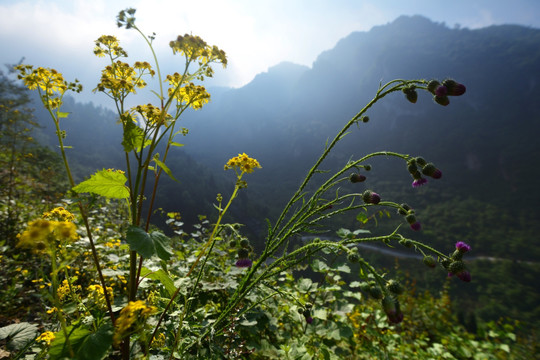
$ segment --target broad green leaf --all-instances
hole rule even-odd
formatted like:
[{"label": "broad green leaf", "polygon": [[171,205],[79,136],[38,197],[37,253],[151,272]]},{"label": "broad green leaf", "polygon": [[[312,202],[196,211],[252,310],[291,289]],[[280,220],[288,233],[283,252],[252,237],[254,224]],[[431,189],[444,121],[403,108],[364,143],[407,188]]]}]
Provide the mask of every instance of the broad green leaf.
[{"label": "broad green leaf", "polygon": [[129,245],[131,250],[135,251],[143,257],[148,258],[152,257],[155,253],[155,249],[151,238],[149,234],[139,227],[133,225],[128,228],[126,236],[126,241]]},{"label": "broad green leaf", "polygon": [[323,320],[327,320],[327,310],[325,309],[318,309],[313,312],[313,318],[317,318]]},{"label": "broad green leaf", "polygon": [[160,232],[154,230],[150,235],[154,245],[156,254],[160,259],[165,260],[169,260],[174,253],[170,247],[170,240],[167,236]]},{"label": "broad green leaf", "polygon": [[335,268],[336,270],[341,272],[350,273],[351,271],[350,267],[346,264],[342,264],[340,265]]},{"label": "broad green leaf", "polygon": [[156,154],[153,159],[154,162],[173,180],[178,182],[178,181],[173,175],[171,171],[163,162],[159,160],[159,154]]},{"label": "broad green leaf", "polygon": [[145,139],[144,135],[144,131],[139,127],[131,120],[126,122],[126,126],[125,124],[122,144],[125,152],[129,152],[133,150],[140,152],[141,148],[145,148],[146,146],[150,145],[151,141],[150,139]]},{"label": "broad green leaf", "polygon": [[57,115],[58,119],[63,118],[67,118],[69,114],[69,112],[57,112]]},{"label": "broad green leaf", "polygon": [[8,339],[8,347],[18,350],[22,348],[36,337],[38,330],[37,324],[31,324],[27,322],[20,322],[22,323],[13,324],[0,328],[0,340]]},{"label": "broad green leaf", "polygon": [[126,176],[122,173],[114,170],[106,170],[104,169],[97,172],[88,179],[75,186],[73,190],[79,193],[91,193],[110,198],[124,199],[129,197],[129,190],[125,184],[127,180]]},{"label": "broad green leaf", "polygon": [[96,332],[92,333],[84,339],[80,347],[77,352],[77,359],[84,360],[98,360],[103,359],[107,355],[108,351],[112,344],[113,340],[113,326],[109,323],[104,323]]},{"label": "broad green leaf", "polygon": [[162,268],[157,271],[153,272],[148,269],[143,267],[141,271],[141,276],[143,276],[153,280],[158,280],[165,288],[171,297],[173,296],[176,291],[176,288],[173,281],[169,276]]},{"label": "broad green leaf", "polygon": [[145,258],[149,258],[156,254],[161,260],[169,260],[173,253],[169,246],[170,239],[162,233],[156,231],[149,234],[139,227],[135,226],[130,226],[127,231],[126,240],[129,245],[131,250],[135,251],[143,257]]},{"label": "broad green leaf", "polygon": [[[69,343],[74,354],[74,358],[78,360],[101,360],[106,356],[112,344],[113,336],[113,326],[109,323],[105,323],[96,332],[92,332],[85,328],[80,327],[78,328],[68,327],[68,333]],[[55,332],[56,337],[52,343],[49,352],[50,359],[63,359],[67,357],[71,358],[70,353],[63,331]]]}]

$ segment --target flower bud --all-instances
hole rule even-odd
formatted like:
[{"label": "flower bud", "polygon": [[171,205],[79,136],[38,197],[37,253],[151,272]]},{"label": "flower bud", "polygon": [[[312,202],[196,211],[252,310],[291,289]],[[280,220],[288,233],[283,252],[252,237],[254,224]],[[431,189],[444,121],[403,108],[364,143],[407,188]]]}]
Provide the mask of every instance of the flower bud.
[{"label": "flower bud", "polygon": [[424,166],[427,164],[426,160],[424,158],[420,157],[416,157],[415,160],[418,165],[423,167]]},{"label": "flower bud", "polygon": [[410,228],[415,231],[420,231],[421,229],[421,223],[417,221],[415,223],[411,224],[410,223]]},{"label": "flower bud", "polygon": [[422,173],[427,176],[429,176],[435,179],[438,179],[442,177],[442,172],[438,169],[437,169],[433,163],[427,163],[422,169]]},{"label": "flower bud", "polygon": [[363,167],[365,171],[370,171],[371,169],[371,165],[367,164],[368,165],[364,165]]},{"label": "flower bud", "polygon": [[399,243],[405,247],[408,248],[412,248],[413,246],[413,244],[411,240],[407,239],[403,239],[399,240]]},{"label": "flower bud", "polygon": [[362,198],[365,203],[372,204],[378,204],[380,201],[381,200],[380,195],[370,190],[367,190],[363,193]]},{"label": "flower bud", "polygon": [[450,265],[452,262],[452,260],[450,259],[444,258],[446,259],[441,260],[441,264],[444,268],[448,270]]},{"label": "flower bud", "polygon": [[237,253],[239,258],[247,258],[249,255],[249,250],[245,248],[240,248]]},{"label": "flower bud", "polygon": [[431,268],[435,268],[436,266],[436,260],[430,255],[426,255],[428,256],[424,256],[423,261],[423,263],[427,266]]},{"label": "flower bud", "polygon": [[466,87],[462,84],[458,83],[455,81],[451,79],[447,79],[443,81],[443,85],[447,88],[447,95],[450,96],[459,96],[463,95],[466,91]]},{"label": "flower bud", "polygon": [[467,244],[464,242],[460,241],[456,243],[456,248],[459,252],[464,253],[465,253],[471,250],[471,247]]},{"label": "flower bud", "polygon": [[359,254],[356,252],[350,252],[347,256],[348,261],[352,263],[358,263],[360,259]]},{"label": "flower bud", "polygon": [[366,176],[365,176],[361,174],[356,173],[352,173],[349,178],[350,182],[355,183],[362,182],[366,180]]},{"label": "flower bud", "polygon": [[435,90],[440,86],[440,83],[436,80],[432,80],[428,83],[427,87],[428,91],[434,94],[435,94]]},{"label": "flower bud", "polygon": [[383,298],[383,293],[380,287],[376,286],[372,286],[369,290],[369,295],[375,299],[379,300]]},{"label": "flower bud", "polygon": [[437,95],[433,98],[436,103],[443,106],[447,106],[449,104],[449,100],[447,96],[437,96]]},{"label": "flower bud", "polygon": [[417,220],[415,215],[413,214],[407,214],[405,218],[409,224],[412,224],[416,222]]},{"label": "flower bud", "polygon": [[388,296],[383,299],[381,303],[390,323],[397,324],[403,321],[403,314],[400,309],[399,302],[396,300]]},{"label": "flower bud", "polygon": [[412,103],[416,103],[417,101],[418,95],[415,89],[415,87],[413,84],[402,89],[402,91],[405,95],[407,100]]},{"label": "flower bud", "polygon": [[394,280],[389,280],[386,285],[387,290],[391,293],[397,295],[399,295],[403,293],[404,289],[403,287],[398,281]]},{"label": "flower bud", "polygon": [[236,240],[231,240],[229,243],[230,248],[235,248],[238,244]]},{"label": "flower bud", "polygon": [[447,96],[448,90],[446,86],[442,85],[436,88],[434,94],[439,97],[443,97]]},{"label": "flower bud", "polygon": [[452,261],[448,267],[448,271],[452,273],[453,274],[457,274],[464,270],[465,270],[465,266],[463,262],[461,261]]},{"label": "flower bud", "polygon": [[248,248],[250,244],[249,240],[244,238],[240,242],[240,246],[243,248]]},{"label": "flower bud", "polygon": [[465,282],[469,282],[472,280],[470,272],[466,270],[464,270],[459,273],[456,274],[457,277],[461,280]]},{"label": "flower bud", "polygon": [[412,160],[407,163],[407,169],[410,174],[413,175],[418,172],[418,167],[417,169],[416,161]]},{"label": "flower bud", "polygon": [[368,116],[364,116],[360,119],[365,123],[369,122],[370,118]]},{"label": "flower bud", "polygon": [[417,179],[414,179],[412,183],[412,187],[417,188],[415,187],[419,187],[427,183],[427,179],[421,177]]}]

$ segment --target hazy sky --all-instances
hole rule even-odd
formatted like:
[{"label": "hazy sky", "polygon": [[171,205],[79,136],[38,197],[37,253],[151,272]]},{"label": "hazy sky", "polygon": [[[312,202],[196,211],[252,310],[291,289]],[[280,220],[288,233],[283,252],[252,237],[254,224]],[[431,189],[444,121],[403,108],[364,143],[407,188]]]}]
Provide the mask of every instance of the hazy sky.
[{"label": "hazy sky", "polygon": [[135,31],[116,28],[115,19],[117,12],[130,6],[137,9],[137,24],[146,34],[157,33],[155,45],[166,74],[180,69],[178,58],[172,56],[168,43],[179,34],[190,33],[200,36],[210,44],[215,45],[226,51],[230,62],[227,70],[216,74],[214,84],[238,87],[247,83],[257,74],[282,61],[289,61],[310,66],[322,51],[332,48],[339,40],[354,31],[367,31],[374,26],[391,22],[400,15],[423,15],[437,22],[444,22],[451,27],[459,23],[462,27],[475,28],[508,23],[540,28],[540,0],[352,0],[204,0],[198,1],[169,0],[0,0],[0,63],[13,64],[25,56],[25,63],[55,68],[64,73],[69,80],[76,77],[82,81],[88,95],[99,79],[99,72],[106,60],[96,58],[93,54],[94,40],[103,34],[116,35],[130,55],[130,62],[137,60],[150,60],[150,54],[143,41]]}]

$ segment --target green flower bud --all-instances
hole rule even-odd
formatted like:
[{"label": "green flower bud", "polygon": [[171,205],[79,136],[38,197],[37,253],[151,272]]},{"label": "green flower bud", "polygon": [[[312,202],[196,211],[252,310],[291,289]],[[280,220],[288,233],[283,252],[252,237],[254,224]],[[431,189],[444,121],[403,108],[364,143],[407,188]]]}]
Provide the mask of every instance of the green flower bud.
[{"label": "green flower bud", "polygon": [[427,87],[428,91],[429,91],[434,94],[435,94],[435,90],[441,85],[437,80],[432,80],[428,83]]},{"label": "green flower bud", "polygon": [[441,259],[441,264],[444,268],[448,270],[450,265],[452,262],[452,260],[446,258],[442,260]]},{"label": "green flower bud", "polygon": [[364,165],[363,167],[365,171],[370,171],[371,169],[371,165],[367,164],[368,165]]},{"label": "green flower bud", "polygon": [[415,161],[411,161],[407,163],[407,169],[409,173],[414,175],[414,174],[418,172],[418,169]]},{"label": "green flower bud", "polygon": [[416,157],[415,159],[417,164],[422,167],[426,165],[427,163],[425,159],[421,157]]},{"label": "green flower bud", "polygon": [[236,240],[231,240],[229,243],[229,245],[231,248],[235,248],[238,244]]},{"label": "green flower bud", "polygon": [[428,255],[423,258],[423,263],[427,266],[431,268],[434,268],[436,265],[436,260],[432,257],[434,256]]},{"label": "green flower bud", "polygon": [[399,243],[405,247],[408,248],[412,248],[413,246],[413,244],[411,240],[407,239],[403,239],[399,240]]},{"label": "green flower bud", "polygon": [[370,118],[368,116],[364,116],[361,118],[364,123],[365,123],[369,122]]},{"label": "green flower bud", "polygon": [[408,223],[411,224],[416,223],[417,221],[416,216],[413,214],[407,214],[405,218]]},{"label": "green flower bud", "polygon": [[245,238],[240,241],[240,246],[243,248],[248,248],[250,244],[249,240]]},{"label": "green flower bud", "polygon": [[366,180],[366,176],[356,173],[352,173],[349,178],[350,182],[355,183],[362,182]]},{"label": "green flower bud", "polygon": [[244,258],[248,258],[249,254],[249,250],[245,248],[240,248],[238,251],[238,257],[243,259]]},{"label": "green flower bud", "polygon": [[374,286],[369,289],[369,295],[375,299],[379,300],[383,298],[383,292],[381,288],[377,286]]},{"label": "green flower bud", "polygon": [[360,259],[360,257],[358,253],[356,252],[350,252],[347,256],[348,261],[352,263],[358,263]]},{"label": "green flower bud", "polygon": [[389,280],[386,285],[387,290],[391,293],[397,295],[399,295],[403,293],[404,289],[403,287],[398,281],[394,280]]},{"label": "green flower bud", "polygon": [[436,103],[443,106],[447,106],[449,104],[449,100],[448,96],[434,96],[434,98],[433,98]]},{"label": "green flower bud", "polygon": [[465,270],[465,266],[463,262],[461,261],[455,261],[451,262],[447,270],[453,274],[457,274]]}]

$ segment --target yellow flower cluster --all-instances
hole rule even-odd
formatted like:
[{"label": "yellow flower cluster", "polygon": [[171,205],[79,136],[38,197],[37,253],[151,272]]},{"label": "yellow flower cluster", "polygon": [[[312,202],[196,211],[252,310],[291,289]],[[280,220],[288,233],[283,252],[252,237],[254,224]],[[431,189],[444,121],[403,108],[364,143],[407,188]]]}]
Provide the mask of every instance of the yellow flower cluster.
[{"label": "yellow flower cluster", "polygon": [[96,46],[94,49],[94,54],[99,57],[103,57],[107,55],[111,55],[111,58],[115,59],[122,56],[127,58],[127,52],[119,45],[119,41],[115,36],[107,35],[103,35],[95,41]]},{"label": "yellow flower cluster", "polygon": [[138,113],[142,116],[146,123],[159,126],[163,124],[163,125],[167,125],[173,117],[168,113],[163,114],[163,111],[159,108],[151,104],[146,105],[138,105],[132,109]]},{"label": "yellow flower cluster", "polygon": [[[102,285],[92,285],[88,286],[87,290],[89,291],[89,296],[97,307],[101,309],[106,309],[107,306],[104,291]],[[112,303],[114,299],[113,290],[111,286],[106,288],[110,303]]]},{"label": "yellow flower cluster", "polygon": [[244,153],[230,159],[224,167],[225,170],[235,168],[235,170],[239,170],[243,173],[252,173],[255,168],[262,168],[257,160],[249,157],[247,154]]},{"label": "yellow flower cluster", "polygon": [[70,222],[75,220],[75,216],[63,207],[57,207],[52,210],[48,212],[45,212],[42,217],[45,219],[63,221]]},{"label": "yellow flower cluster", "polygon": [[176,40],[171,41],[169,44],[173,51],[173,54],[179,53],[184,56],[189,60],[197,60],[201,65],[210,63],[211,62],[217,62],[222,63],[224,67],[227,65],[227,60],[225,52],[216,46],[209,46],[201,37],[187,34],[183,36],[179,35]]},{"label": "yellow flower cluster", "polygon": [[150,346],[153,349],[158,349],[162,348],[165,344],[166,337],[165,334],[160,332],[154,338]]},{"label": "yellow flower cluster", "polygon": [[74,296],[78,290],[79,292],[82,286],[78,285],[71,284],[67,281],[69,280],[63,280],[62,284],[58,287],[57,292],[58,299],[61,303],[65,302],[70,295]]},{"label": "yellow flower cluster", "polygon": [[61,99],[66,91],[70,90],[78,92],[82,91],[82,86],[76,79],[74,83],[69,83],[63,79],[63,75],[54,69],[39,67],[34,69],[32,65],[26,65],[23,64],[15,66],[15,69],[19,71],[18,78],[23,80],[26,87],[30,90],[34,90],[38,89],[42,95],[42,98],[46,106],[50,109],[56,109],[60,107],[62,103]]},{"label": "yellow flower cluster", "polygon": [[100,82],[94,90],[108,93],[112,97],[116,99],[123,99],[130,93],[136,93],[135,88],[144,88],[147,84],[142,78],[142,76],[148,73],[152,76],[156,73],[151,68],[150,64],[146,62],[136,62],[134,67],[132,67],[128,64],[118,60],[110,65],[106,66],[102,73]]},{"label": "yellow flower cluster", "polygon": [[54,333],[50,331],[47,331],[43,333],[36,338],[36,341],[45,343],[46,345],[50,345],[50,344],[55,338],[55,337]]},{"label": "yellow flower cluster", "polygon": [[58,221],[43,219],[37,219],[29,223],[26,230],[23,233],[16,235],[19,240],[17,246],[32,249],[38,252],[46,250],[52,245],[53,245],[55,240],[59,240],[61,242],[70,242],[78,239],[78,235],[76,231],[76,226],[74,223],[67,221]]},{"label": "yellow flower cluster", "polygon": [[189,106],[196,110],[201,109],[203,105],[209,102],[210,98],[210,94],[207,92],[205,87],[200,85],[196,85],[191,82],[182,86],[183,77],[179,73],[175,73],[172,75],[167,75],[166,79],[171,86],[168,90],[169,97],[175,97],[179,104]]},{"label": "yellow flower cluster", "polygon": [[104,245],[105,247],[112,248],[119,247],[121,244],[121,240],[119,239],[113,239],[109,241],[107,241]]},{"label": "yellow flower cluster", "polygon": [[130,301],[121,311],[119,316],[116,321],[115,328],[115,332],[113,336],[113,340],[115,344],[119,344],[126,335],[130,334],[133,330],[133,326],[139,324],[144,324],[145,320],[157,309],[153,306],[149,306],[142,299],[137,301]]}]

